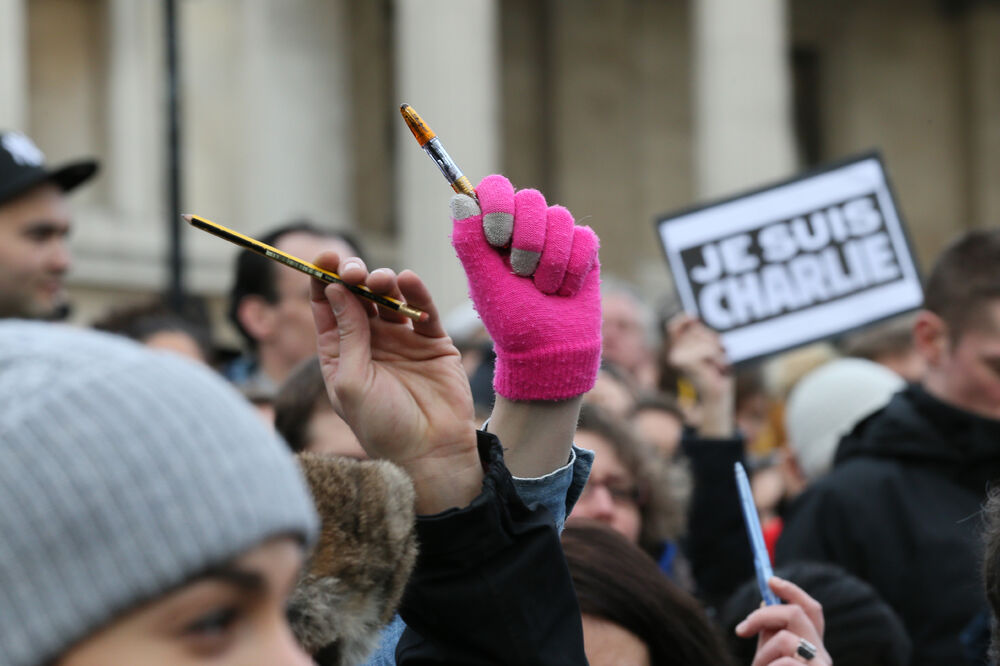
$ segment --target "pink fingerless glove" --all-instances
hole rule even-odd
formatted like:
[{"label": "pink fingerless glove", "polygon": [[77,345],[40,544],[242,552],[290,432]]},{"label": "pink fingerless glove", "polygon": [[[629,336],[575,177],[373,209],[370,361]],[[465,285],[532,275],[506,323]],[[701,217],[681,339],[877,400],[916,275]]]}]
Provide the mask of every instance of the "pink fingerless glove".
[{"label": "pink fingerless glove", "polygon": [[452,242],[467,275],[473,303],[494,343],[497,358],[494,379],[494,391],[511,400],[564,400],[587,392],[594,384],[600,361],[601,345],[601,308],[599,288],[598,237],[588,226],[575,226],[571,213],[561,206],[548,207],[540,191],[528,189],[516,192],[505,177],[491,174],[475,188],[480,203],[465,195],[457,195],[450,200],[454,224]]}]

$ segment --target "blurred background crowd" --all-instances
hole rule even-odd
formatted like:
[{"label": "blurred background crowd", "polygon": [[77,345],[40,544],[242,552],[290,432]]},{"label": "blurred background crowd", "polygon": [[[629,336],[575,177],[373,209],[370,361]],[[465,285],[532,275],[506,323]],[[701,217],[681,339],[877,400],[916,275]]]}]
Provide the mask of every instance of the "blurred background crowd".
[{"label": "blurred background crowd", "polygon": [[[649,554],[669,580],[700,599],[718,625],[730,630],[756,606],[745,536],[725,522],[737,507],[711,490],[736,460],[745,460],[772,557],[794,500],[832,469],[841,438],[927,372],[927,357],[914,345],[914,313],[763,360],[730,367],[716,333],[680,312],[652,222],[660,214],[792,176],[806,169],[875,147],[885,159],[918,260],[927,268],[953,238],[1000,222],[1000,3],[987,0],[690,0],[296,0],[284,3],[259,0],[0,0],[0,128],[25,131],[55,164],[84,155],[100,161],[100,175],[73,194],[73,230],[64,259],[46,270],[65,283],[46,314],[171,349],[212,366],[238,387],[295,450],[365,458],[361,445],[330,404],[318,362],[307,277],[184,227],[177,234],[174,203],[310,261],[324,249],[418,272],[430,287],[461,356],[483,420],[494,406],[492,341],[467,298],[465,277],[450,245],[445,186],[396,115],[400,101],[420,109],[470,178],[501,171],[518,187],[537,187],[601,237],[602,362],[595,387],[586,394],[576,444],[596,453],[593,470],[568,523],[567,556],[597,539],[580,520],[601,521]],[[784,571],[827,609],[830,653],[842,664],[947,663],[919,650],[918,621],[887,602],[865,581],[831,565],[796,563]],[[961,618],[970,663],[982,663],[988,627],[977,605]],[[167,68],[169,48],[177,48],[176,68]],[[750,661],[754,647],[733,643]],[[735,534],[740,546],[712,536]]]},{"label": "blurred background crowd", "polygon": [[[182,209],[252,234],[301,216],[359,237],[377,265],[409,266],[426,278],[445,312],[466,298],[457,262],[442,241],[448,231],[440,200],[448,193],[398,118],[399,103],[411,103],[428,121],[474,183],[486,173],[505,172],[518,187],[536,187],[592,225],[602,239],[602,261],[608,272],[637,285],[652,303],[670,292],[669,277],[652,228],[653,216],[789,176],[815,165],[873,148],[882,150],[920,261],[925,267],[956,232],[997,220],[1000,197],[989,178],[1000,170],[1000,94],[997,90],[1000,26],[996,3],[988,0],[884,0],[869,2],[590,0],[585,1],[303,0],[288,3],[225,0],[176,0]],[[142,299],[170,285],[168,174],[165,3],[122,0],[3,0],[0,48],[0,127],[24,130],[56,162],[79,155],[99,156],[104,175],[75,200],[82,232],[74,234],[74,318],[88,322],[113,304]],[[189,296],[204,298],[217,343],[235,348],[238,338],[224,315],[233,249],[200,234],[184,233],[184,285]]]}]

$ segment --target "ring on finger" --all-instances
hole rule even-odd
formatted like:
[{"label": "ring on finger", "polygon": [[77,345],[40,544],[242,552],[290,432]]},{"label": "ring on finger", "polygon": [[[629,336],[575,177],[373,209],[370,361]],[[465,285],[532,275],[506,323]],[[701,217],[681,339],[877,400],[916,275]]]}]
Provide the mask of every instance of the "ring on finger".
[{"label": "ring on finger", "polygon": [[809,662],[817,655],[817,647],[804,638],[800,638],[795,652],[795,656],[804,662]]}]

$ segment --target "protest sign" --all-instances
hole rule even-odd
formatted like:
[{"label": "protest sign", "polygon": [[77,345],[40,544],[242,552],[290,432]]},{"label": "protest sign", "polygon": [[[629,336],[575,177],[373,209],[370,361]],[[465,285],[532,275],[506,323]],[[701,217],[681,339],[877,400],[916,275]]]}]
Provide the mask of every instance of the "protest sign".
[{"label": "protest sign", "polygon": [[841,333],[921,306],[923,291],[907,237],[879,155],[874,152],[764,189],[660,218],[656,224],[684,309],[700,318],[709,326],[720,333],[732,363],[757,358]]}]

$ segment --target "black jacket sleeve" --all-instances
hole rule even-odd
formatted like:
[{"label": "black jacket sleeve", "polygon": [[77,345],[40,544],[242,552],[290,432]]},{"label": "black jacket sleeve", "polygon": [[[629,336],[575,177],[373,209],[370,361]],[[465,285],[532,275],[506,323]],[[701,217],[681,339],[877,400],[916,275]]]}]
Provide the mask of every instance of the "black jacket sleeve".
[{"label": "black jacket sleeve", "polygon": [[743,462],[743,441],[741,437],[721,440],[703,439],[690,431],[685,433],[682,443],[682,449],[690,463],[694,485],[688,515],[688,533],[685,543],[685,552],[691,564],[698,595],[706,605],[713,607],[721,605],[739,585],[754,576],[753,557],[742,516],[739,496],[734,476],[734,462]]},{"label": "black jacket sleeve", "polygon": [[519,498],[504,462],[499,440],[491,434],[479,432],[478,442],[485,473],[482,492],[468,507],[417,518],[417,530],[420,552],[399,611],[407,627],[396,648],[397,664],[460,664],[472,666],[480,664],[586,664],[579,606],[551,514],[541,506],[529,510]]}]

